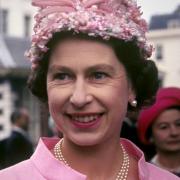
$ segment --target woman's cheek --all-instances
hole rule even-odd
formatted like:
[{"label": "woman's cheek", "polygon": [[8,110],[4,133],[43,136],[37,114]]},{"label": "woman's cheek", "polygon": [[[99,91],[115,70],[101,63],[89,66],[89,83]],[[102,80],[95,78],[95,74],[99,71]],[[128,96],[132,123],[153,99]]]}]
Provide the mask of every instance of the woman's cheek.
[{"label": "woman's cheek", "polygon": [[48,93],[48,102],[50,114],[53,116],[57,113],[57,107],[59,106],[58,103],[58,98],[56,93],[53,93],[53,90],[49,90]]},{"label": "woman's cheek", "polygon": [[60,117],[60,109],[59,105],[55,102],[53,101],[49,101],[49,110],[52,117],[54,121],[54,122],[56,125],[58,129],[58,130],[62,131],[61,128],[61,121],[59,121],[63,118]]}]

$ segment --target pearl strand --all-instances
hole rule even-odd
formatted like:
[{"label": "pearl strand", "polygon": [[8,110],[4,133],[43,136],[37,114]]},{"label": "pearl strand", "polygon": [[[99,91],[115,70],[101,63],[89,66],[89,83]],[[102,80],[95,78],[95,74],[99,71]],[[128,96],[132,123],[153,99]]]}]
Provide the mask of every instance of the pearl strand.
[{"label": "pearl strand", "polygon": [[130,163],[129,156],[126,151],[122,144],[121,143],[121,147],[123,152],[123,162],[121,167],[117,175],[116,180],[126,180],[127,179]]},{"label": "pearl strand", "polygon": [[[122,144],[121,143],[121,147],[123,152],[123,160],[122,165],[120,169],[117,174],[116,179],[117,180],[127,180],[128,173],[130,164],[129,156],[126,151]],[[66,160],[65,159],[62,153],[62,147],[63,139],[62,139],[55,145],[54,149],[54,153],[56,158],[57,159],[63,162],[65,165],[70,166]]]},{"label": "pearl strand", "polygon": [[55,145],[54,150],[54,154],[56,158],[57,159],[61,161],[66,165],[69,166],[68,162],[66,161],[62,153],[62,149],[61,151],[62,147],[63,138]]}]

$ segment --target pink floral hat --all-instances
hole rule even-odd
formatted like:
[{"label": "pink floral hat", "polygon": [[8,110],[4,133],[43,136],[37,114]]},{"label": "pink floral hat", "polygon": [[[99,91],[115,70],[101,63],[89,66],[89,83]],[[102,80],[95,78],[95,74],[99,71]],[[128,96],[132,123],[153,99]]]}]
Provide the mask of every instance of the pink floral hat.
[{"label": "pink floral hat", "polygon": [[146,58],[150,57],[152,53],[152,46],[147,44],[147,41],[145,35],[147,31],[147,24],[145,20],[141,18],[141,14],[140,8],[134,0],[32,0],[32,5],[39,7],[39,9],[35,17],[34,36],[33,34],[32,39],[31,48],[26,52],[26,56],[29,58],[32,63],[32,68],[37,67],[38,63],[42,56],[48,49],[46,46],[47,43],[52,37],[55,32],[67,31],[82,32],[87,34],[90,36],[100,36],[107,41],[110,37],[114,37],[126,41],[130,41],[136,39],[137,44],[142,51],[143,56]]}]

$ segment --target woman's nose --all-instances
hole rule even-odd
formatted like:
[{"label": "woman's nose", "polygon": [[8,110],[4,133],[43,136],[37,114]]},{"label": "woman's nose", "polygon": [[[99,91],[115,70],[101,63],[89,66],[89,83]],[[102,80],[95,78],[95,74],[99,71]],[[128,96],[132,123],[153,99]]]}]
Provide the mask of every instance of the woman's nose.
[{"label": "woman's nose", "polygon": [[92,100],[93,99],[91,94],[89,93],[88,92],[88,87],[84,81],[85,80],[77,80],[77,82],[75,84],[72,94],[70,98],[70,103],[74,105],[72,106],[78,107],[76,108],[81,108],[90,103]]}]

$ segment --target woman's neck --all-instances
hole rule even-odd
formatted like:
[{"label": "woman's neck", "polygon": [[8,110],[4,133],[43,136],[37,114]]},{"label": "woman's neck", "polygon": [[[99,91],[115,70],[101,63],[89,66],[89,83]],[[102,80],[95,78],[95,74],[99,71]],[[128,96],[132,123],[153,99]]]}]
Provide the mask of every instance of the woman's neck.
[{"label": "woman's neck", "polygon": [[62,148],[63,154],[70,166],[74,169],[82,173],[87,175],[89,178],[94,180],[97,179],[105,179],[104,176],[108,179],[115,179],[116,175],[119,170],[121,166],[123,157],[123,153],[120,144],[119,139],[117,140],[101,143],[101,145],[82,147],[83,146],[78,146],[69,141],[65,140]]}]

